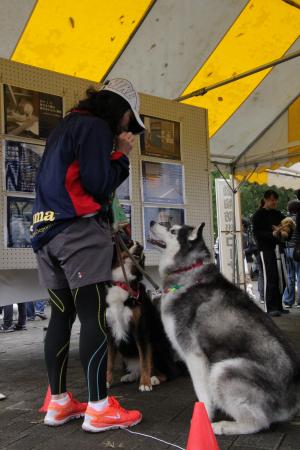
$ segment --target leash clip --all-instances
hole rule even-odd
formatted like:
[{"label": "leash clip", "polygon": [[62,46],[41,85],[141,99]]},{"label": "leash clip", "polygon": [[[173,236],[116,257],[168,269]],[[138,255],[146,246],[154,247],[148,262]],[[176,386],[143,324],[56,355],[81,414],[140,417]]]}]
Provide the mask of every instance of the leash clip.
[{"label": "leash clip", "polygon": [[161,298],[162,294],[162,290],[161,289],[158,289],[150,291],[150,296],[152,301],[157,300],[159,300]]}]

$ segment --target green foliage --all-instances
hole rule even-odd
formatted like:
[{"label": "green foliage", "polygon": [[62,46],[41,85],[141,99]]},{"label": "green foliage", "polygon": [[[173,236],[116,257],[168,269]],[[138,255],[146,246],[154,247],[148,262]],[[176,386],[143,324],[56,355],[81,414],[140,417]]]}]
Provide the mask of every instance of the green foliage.
[{"label": "green foliage", "polygon": [[278,188],[274,186],[252,184],[246,183],[240,188],[241,199],[241,203],[242,217],[248,218],[252,216],[255,211],[257,210],[260,205],[260,202],[263,197],[265,190],[271,189],[277,192],[279,196],[278,208],[283,214],[287,214],[287,205],[290,200],[297,197],[292,189]]}]

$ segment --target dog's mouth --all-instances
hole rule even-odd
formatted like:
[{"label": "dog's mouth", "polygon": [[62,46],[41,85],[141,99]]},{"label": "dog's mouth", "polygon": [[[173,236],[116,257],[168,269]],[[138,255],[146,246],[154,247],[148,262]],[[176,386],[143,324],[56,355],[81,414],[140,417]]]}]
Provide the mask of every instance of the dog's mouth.
[{"label": "dog's mouth", "polygon": [[164,249],[166,248],[166,243],[160,240],[155,239],[150,237],[150,238],[147,239],[147,242],[154,246]]},{"label": "dog's mouth", "polygon": [[[150,235],[147,239],[147,243],[148,241],[151,245],[164,249],[166,249],[166,242],[157,236],[154,229],[156,225],[156,223],[155,221],[151,221],[150,224]],[[168,228],[166,227],[165,227],[166,229]]]}]

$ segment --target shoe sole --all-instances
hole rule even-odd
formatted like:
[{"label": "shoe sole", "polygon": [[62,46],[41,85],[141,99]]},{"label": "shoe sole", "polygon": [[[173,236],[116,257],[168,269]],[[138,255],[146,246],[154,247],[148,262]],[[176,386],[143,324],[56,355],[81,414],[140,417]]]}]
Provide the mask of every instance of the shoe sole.
[{"label": "shoe sole", "polygon": [[43,320],[47,320],[47,317],[42,315],[36,314],[36,317],[38,317]]},{"label": "shoe sole", "polygon": [[80,413],[70,416],[69,416],[64,419],[57,421],[59,420],[46,419],[45,417],[44,422],[45,425],[54,427],[63,425],[68,422],[77,419],[79,419],[85,415],[84,413]]},{"label": "shoe sole", "polygon": [[142,416],[140,419],[133,423],[127,424],[114,425],[101,428],[95,427],[92,425],[85,425],[83,422],[82,428],[84,431],[94,433],[102,432],[110,430],[119,429],[124,429],[129,428],[136,425],[140,423],[142,419]]}]

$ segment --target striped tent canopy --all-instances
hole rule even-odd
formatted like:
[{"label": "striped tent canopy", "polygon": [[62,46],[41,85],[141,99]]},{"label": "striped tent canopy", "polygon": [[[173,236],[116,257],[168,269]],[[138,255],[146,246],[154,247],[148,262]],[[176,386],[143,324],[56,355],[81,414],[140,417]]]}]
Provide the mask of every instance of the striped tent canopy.
[{"label": "striped tent canopy", "polygon": [[[114,77],[124,77],[130,79],[139,91],[166,98],[172,99],[237,75],[300,49],[300,0],[109,0],[0,0],[0,57],[65,74],[99,82]],[[240,177],[253,171],[257,177],[259,172],[300,161],[300,57],[210,91],[205,95],[186,99],[185,103],[208,109],[211,160],[224,164],[234,164]]]},{"label": "striped tent canopy", "polygon": [[283,187],[287,189],[291,189],[298,190],[300,189],[300,163],[296,163],[289,167],[290,168],[285,167],[281,167],[275,170],[270,169],[266,169],[262,172],[258,173],[255,177],[253,177],[251,181],[260,184],[266,184],[270,186],[276,186],[280,188]]}]

